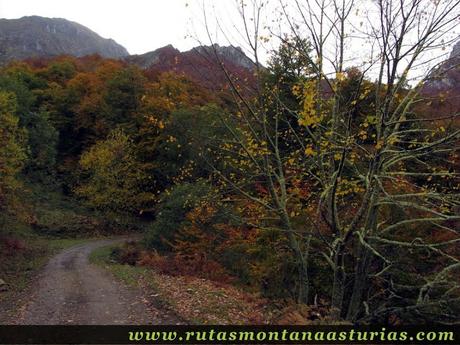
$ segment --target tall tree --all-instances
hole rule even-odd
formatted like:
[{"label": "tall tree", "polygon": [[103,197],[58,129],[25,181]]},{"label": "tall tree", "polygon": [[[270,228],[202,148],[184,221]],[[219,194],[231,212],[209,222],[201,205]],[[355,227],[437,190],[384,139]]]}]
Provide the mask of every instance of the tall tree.
[{"label": "tall tree", "polygon": [[24,166],[27,157],[26,152],[26,131],[19,127],[19,118],[15,115],[16,109],[16,100],[13,94],[5,91],[0,91],[0,212],[4,212],[9,203],[14,196],[17,189],[20,185],[18,175]]},{"label": "tall tree", "polygon": [[80,165],[83,171],[83,179],[76,190],[77,194],[87,199],[90,205],[97,209],[108,212],[117,213],[124,213],[139,214],[152,203],[153,199],[151,194],[144,191],[143,186],[148,178],[136,159],[136,155],[132,141],[123,131],[118,129],[113,131],[106,140],[99,141],[81,156],[80,161]]},{"label": "tall tree", "polygon": [[[221,149],[232,150],[238,157],[239,172],[236,178],[215,170],[227,186],[265,209],[268,221],[255,221],[261,229],[275,229],[284,234],[297,261],[299,274],[299,302],[310,303],[313,297],[310,291],[313,278],[309,269],[312,260],[323,261],[329,268],[330,289],[325,290],[335,316],[350,320],[375,319],[407,313],[421,317],[436,314],[437,321],[447,322],[456,318],[455,304],[460,300],[459,283],[455,278],[460,268],[458,245],[460,238],[455,226],[459,218],[458,172],[440,167],[439,160],[451,165],[459,148],[460,131],[456,126],[434,128],[426,125],[443,119],[426,118],[413,112],[413,105],[421,100],[420,94],[423,78],[408,86],[411,77],[431,61],[428,53],[446,42],[456,23],[459,1],[365,1],[369,10],[362,14],[360,4],[353,0],[333,0],[280,2],[279,11],[281,33],[268,32],[305,59],[313,73],[310,79],[299,78],[293,89],[301,108],[292,108],[284,101],[279,87],[265,88],[259,50],[264,40],[264,12],[268,7],[266,1],[238,1],[245,42],[254,59],[258,87],[255,100],[245,97],[236,86],[233,90],[238,118],[244,129],[244,136],[235,136]],[[282,148],[287,136],[296,139],[295,150],[286,150]],[[285,37],[294,37],[296,43],[308,39],[312,44],[312,51],[304,45],[294,44]],[[421,266],[416,264],[424,253],[431,257]],[[258,193],[255,184],[262,184],[267,193]],[[442,187],[439,179],[448,180],[451,188]],[[235,85],[225,66],[221,65],[231,84]],[[308,197],[300,195],[299,187],[308,190]],[[358,18],[364,20],[359,30],[354,23]],[[359,67],[359,74],[348,69],[354,65]],[[208,37],[213,40],[208,17]],[[299,126],[289,125],[294,118]],[[352,51],[359,44],[359,52]],[[444,120],[455,118],[457,113]]]}]

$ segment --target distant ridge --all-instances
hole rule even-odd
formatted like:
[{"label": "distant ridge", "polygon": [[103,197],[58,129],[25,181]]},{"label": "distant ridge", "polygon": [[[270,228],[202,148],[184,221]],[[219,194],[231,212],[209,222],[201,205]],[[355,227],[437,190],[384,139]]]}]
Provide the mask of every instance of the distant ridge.
[{"label": "distant ridge", "polygon": [[184,75],[205,87],[209,89],[218,90],[229,87],[227,77],[223,71],[221,64],[223,64],[228,75],[238,84],[254,85],[254,79],[253,70],[255,66],[254,62],[248,57],[244,53],[239,47],[229,46],[220,46],[216,44],[212,46],[198,46],[188,51],[182,52],[170,45],[158,49],[154,51],[139,55],[132,55],[125,58],[126,62],[137,65],[151,73],[159,73],[169,71]]}]

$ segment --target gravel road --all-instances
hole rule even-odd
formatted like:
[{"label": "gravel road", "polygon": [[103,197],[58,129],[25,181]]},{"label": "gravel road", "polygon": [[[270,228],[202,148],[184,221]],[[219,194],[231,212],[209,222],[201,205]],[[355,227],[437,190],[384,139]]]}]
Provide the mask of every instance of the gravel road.
[{"label": "gravel road", "polygon": [[26,302],[19,310],[19,314],[12,323],[19,324],[47,325],[54,324],[76,324],[97,325],[120,324],[161,324],[160,314],[149,309],[148,304],[141,291],[124,285],[103,269],[89,263],[88,256],[96,248],[124,241],[127,239],[113,239],[92,241],[69,248],[52,258],[39,276]]}]

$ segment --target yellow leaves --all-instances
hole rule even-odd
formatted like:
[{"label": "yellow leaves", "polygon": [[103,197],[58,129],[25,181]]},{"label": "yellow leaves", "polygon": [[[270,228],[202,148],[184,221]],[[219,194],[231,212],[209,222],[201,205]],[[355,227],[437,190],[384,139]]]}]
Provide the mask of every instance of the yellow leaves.
[{"label": "yellow leaves", "polygon": [[304,126],[308,127],[312,126],[313,127],[317,125],[317,124],[321,122],[321,118],[314,115],[313,116],[309,115],[306,114],[308,113],[303,112],[302,115],[304,115],[303,117],[299,119],[299,124]]},{"label": "yellow leaves", "polygon": [[339,82],[344,81],[346,77],[345,78],[345,73],[341,72],[337,72],[336,75],[336,80]]},{"label": "yellow leaves", "polygon": [[291,211],[289,215],[291,218],[300,216],[300,212],[296,211],[292,210],[294,211]]},{"label": "yellow leaves", "polygon": [[270,37],[266,36],[260,36],[259,39],[264,43],[268,43],[270,41]]},{"label": "yellow leaves", "polygon": [[146,118],[147,122],[148,122],[154,126],[158,127],[160,129],[164,129],[165,127],[165,123],[157,117],[153,115],[147,115]]},{"label": "yellow leaves", "polygon": [[299,97],[301,96],[302,92],[302,88],[299,84],[295,84],[292,88],[292,92],[294,96]]},{"label": "yellow leaves", "polygon": [[368,136],[366,131],[364,130],[360,130],[358,134],[358,137],[363,140],[366,140]]},{"label": "yellow leaves", "polygon": [[398,138],[395,136],[393,136],[388,139],[388,143],[389,145],[393,145],[398,142]]},{"label": "yellow leaves", "polygon": [[356,160],[358,156],[355,152],[351,152],[350,157],[351,164],[352,162],[353,164]]},{"label": "yellow leaves", "polygon": [[[250,137],[250,135],[246,133],[246,134],[249,138],[246,138],[245,149],[240,149],[239,154],[244,157],[248,155],[248,154],[253,156],[256,157],[265,155],[269,154],[269,151],[267,146],[267,142],[263,140],[259,141],[255,139]],[[230,144],[229,148],[233,147]]]},{"label": "yellow leaves", "polygon": [[361,185],[359,181],[355,180],[349,180],[345,178],[341,178],[338,186],[337,195],[340,196],[346,196],[352,194],[356,194],[363,193],[366,189]]},{"label": "yellow leaves", "polygon": [[317,154],[316,153],[313,148],[312,145],[310,145],[306,147],[305,152],[304,150],[305,155],[309,156],[313,156]]},{"label": "yellow leaves", "polygon": [[171,135],[167,137],[166,142],[171,143],[175,142],[177,140],[173,135],[172,137]]},{"label": "yellow leaves", "polygon": [[145,166],[140,162],[136,160],[135,153],[135,149],[130,138],[121,130],[114,130],[105,141],[99,141],[95,144],[87,151],[83,153],[80,159],[80,166],[88,174],[88,178],[76,189],[76,193],[86,198],[91,205],[99,209],[114,210],[129,210],[137,212],[145,207],[147,202],[151,202],[153,195],[142,190],[141,186],[148,177],[144,170]]},{"label": "yellow leaves", "polygon": [[366,117],[366,122],[373,125],[377,123],[377,118],[374,116],[369,115],[369,116]]},{"label": "yellow leaves", "polygon": [[303,85],[295,85],[292,90],[294,95],[301,99],[303,107],[299,114],[299,119],[298,121],[300,125],[308,127],[314,127],[322,121],[322,116],[317,112],[315,99],[316,93],[316,89],[315,80],[305,82]]},{"label": "yellow leaves", "polygon": [[27,157],[27,152],[25,142],[27,133],[23,129],[19,127],[19,118],[15,115],[16,107],[16,101],[12,93],[0,91],[0,200],[8,197],[10,193],[14,194],[15,189],[20,183],[16,176],[22,169]]},{"label": "yellow leaves", "polygon": [[377,141],[376,146],[375,145],[376,150],[380,150],[383,146],[384,145],[384,141],[381,139]]}]

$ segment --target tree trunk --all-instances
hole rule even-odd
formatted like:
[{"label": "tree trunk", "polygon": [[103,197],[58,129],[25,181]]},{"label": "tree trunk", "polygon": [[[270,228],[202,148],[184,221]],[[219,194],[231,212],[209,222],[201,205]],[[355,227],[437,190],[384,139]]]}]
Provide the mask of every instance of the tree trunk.
[{"label": "tree trunk", "polygon": [[341,317],[342,311],[343,300],[345,288],[345,283],[346,277],[344,267],[344,245],[342,242],[338,247],[334,262],[335,266],[334,268],[333,285],[331,300],[332,316],[337,319]]},{"label": "tree trunk", "polygon": [[364,248],[360,246],[357,257],[357,261],[355,267],[354,281],[353,286],[352,295],[349,304],[347,312],[346,319],[354,322],[360,310],[363,299],[364,294],[365,290],[366,292],[368,271],[369,259],[369,252]]}]

